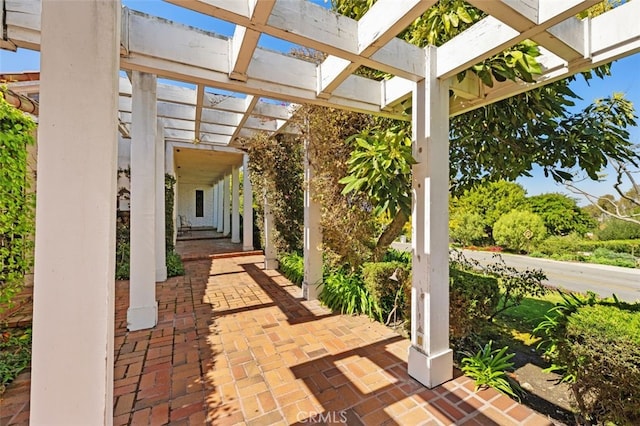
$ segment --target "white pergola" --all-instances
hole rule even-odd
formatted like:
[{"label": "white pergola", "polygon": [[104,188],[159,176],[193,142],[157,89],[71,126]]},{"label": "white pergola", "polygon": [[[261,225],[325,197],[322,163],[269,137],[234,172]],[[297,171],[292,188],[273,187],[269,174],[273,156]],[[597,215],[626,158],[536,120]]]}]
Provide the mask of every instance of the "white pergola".
[{"label": "white pergola", "polygon": [[[130,315],[150,327],[154,325],[155,250],[147,245],[134,250],[134,237],[146,242],[156,238],[155,190],[166,144],[177,143],[188,149],[234,150],[241,155],[239,139],[261,130],[280,132],[293,110],[291,103],[323,105],[403,119],[404,105],[411,100],[415,165],[413,169],[413,256],[412,323],[408,373],[430,388],[452,378],[452,355],[448,342],[448,117],[640,51],[640,2],[630,1],[594,19],[577,20],[576,14],[597,2],[593,0],[467,0],[489,16],[442,46],[421,49],[395,37],[438,0],[380,0],[357,22],[305,0],[166,0],[175,4],[236,25],[231,38],[171,22],[171,17],[155,17],[121,7],[120,1],[1,0],[5,16],[1,48],[41,50],[37,225],[34,303],[31,421],[35,424],[110,424],[112,420],[114,289],[113,281],[117,130],[132,138],[132,242]],[[460,83],[452,76],[527,38],[541,45],[543,71],[536,83],[506,82],[487,88],[471,75]],[[305,296],[314,297],[321,259],[314,248],[321,237],[316,207],[308,195],[305,204]],[[326,59],[320,65],[257,46],[262,33],[326,53]],[[352,74],[361,65],[392,74],[389,80],[376,81]]]}]

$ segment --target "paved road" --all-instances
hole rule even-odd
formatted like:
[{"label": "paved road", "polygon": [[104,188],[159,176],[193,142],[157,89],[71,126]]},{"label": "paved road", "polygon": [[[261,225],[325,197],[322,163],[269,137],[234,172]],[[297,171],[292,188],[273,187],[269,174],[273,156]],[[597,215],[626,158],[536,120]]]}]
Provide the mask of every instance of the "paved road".
[{"label": "paved road", "polygon": [[[542,269],[548,278],[547,284],[560,288],[584,293],[592,291],[604,297],[614,294],[621,300],[632,302],[640,301],[640,269],[633,269],[602,265],[558,261],[507,254],[501,254],[507,265],[518,269],[533,268]],[[464,250],[464,256],[478,260],[482,264],[492,263],[493,253]],[[401,250],[412,250],[408,244],[393,243],[394,248]]]}]

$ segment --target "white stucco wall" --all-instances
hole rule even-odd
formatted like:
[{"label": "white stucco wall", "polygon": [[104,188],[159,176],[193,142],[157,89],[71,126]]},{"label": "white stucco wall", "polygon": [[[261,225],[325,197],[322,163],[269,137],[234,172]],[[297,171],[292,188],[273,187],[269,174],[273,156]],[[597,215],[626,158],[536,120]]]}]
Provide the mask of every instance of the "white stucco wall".
[{"label": "white stucco wall", "polygon": [[[207,185],[185,184],[178,183],[178,215],[182,215],[186,217],[194,227],[213,227],[213,188]],[[196,217],[195,194],[195,190],[202,190],[204,193],[204,217]],[[178,221],[178,227],[180,222]]]}]

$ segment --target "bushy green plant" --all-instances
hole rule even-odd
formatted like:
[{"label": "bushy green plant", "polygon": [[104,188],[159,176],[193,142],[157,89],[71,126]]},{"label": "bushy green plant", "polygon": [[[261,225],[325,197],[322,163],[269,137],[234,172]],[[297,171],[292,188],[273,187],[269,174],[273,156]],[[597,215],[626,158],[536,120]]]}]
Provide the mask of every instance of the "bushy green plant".
[{"label": "bushy green plant", "polygon": [[348,315],[359,314],[365,314],[372,318],[382,321],[381,310],[364,286],[361,277],[356,274],[351,273],[347,273],[341,270],[333,270],[324,276],[322,287],[319,298],[323,303],[331,309]]},{"label": "bushy green plant", "polygon": [[497,244],[501,245],[512,250],[523,252],[528,252],[546,237],[546,229],[543,221],[537,214],[526,211],[514,210],[500,217],[493,227],[493,236]]},{"label": "bushy green plant", "polygon": [[482,216],[478,213],[468,212],[463,210],[452,215],[449,222],[450,236],[452,240],[465,246],[476,244],[480,244],[487,236]]},{"label": "bushy green plant", "polygon": [[480,330],[492,316],[496,309],[500,298],[500,293],[498,281],[495,277],[467,270],[457,269],[451,266],[449,270],[450,278],[450,297],[449,316],[450,338],[455,339],[463,339]]},{"label": "bushy green plant", "polygon": [[380,307],[382,316],[386,323],[390,323],[393,318],[402,317],[403,307],[406,302],[403,290],[403,287],[409,275],[409,266],[400,262],[377,262],[375,263],[364,263],[362,270],[362,274],[364,285],[376,304]]},{"label": "bushy green plant", "polygon": [[7,384],[14,380],[20,372],[27,368],[31,360],[31,328],[23,329],[4,330],[0,332],[0,395],[2,395]]},{"label": "bushy green plant", "polygon": [[119,220],[116,226],[116,248],[115,271],[115,279],[120,280],[125,280],[129,278],[130,247],[130,230],[129,225]]},{"label": "bushy green plant", "polygon": [[637,266],[638,262],[635,257],[629,254],[625,253],[617,253],[611,250],[601,247],[594,250],[592,254],[588,258],[589,262],[593,263],[617,266],[633,268]]},{"label": "bushy green plant", "polygon": [[519,385],[515,382],[511,380],[507,374],[507,370],[513,368],[513,363],[509,361],[516,355],[513,353],[507,353],[508,346],[498,349],[492,349],[492,341],[490,341],[475,354],[464,352],[465,357],[461,361],[461,369],[464,374],[474,380],[476,384],[475,390],[485,387],[491,387],[504,394],[514,398],[520,400],[518,393],[520,389]]},{"label": "bushy green plant", "polygon": [[640,239],[640,224],[613,218],[610,218],[604,222],[603,227],[596,232],[596,235],[599,240],[627,240]]},{"label": "bushy green plant", "polygon": [[27,147],[34,143],[33,131],[36,123],[29,117],[8,103],[0,92],[0,308],[10,305],[14,295],[21,291],[24,285],[24,277],[31,269],[33,262],[33,237],[35,225],[34,215],[35,199],[34,193],[29,190],[32,177],[27,164]]},{"label": "bushy green plant", "polygon": [[185,274],[185,270],[182,261],[181,257],[174,250],[166,251],[166,257],[167,277],[181,276]]},{"label": "bushy green plant", "polygon": [[279,256],[279,269],[288,280],[297,285],[301,286],[304,279],[304,257],[295,252],[293,253],[284,253]]},{"label": "bushy green plant", "polygon": [[412,253],[409,251],[402,251],[390,248],[386,253],[382,261],[385,262],[398,262],[402,263],[406,265],[410,265],[412,261]]}]

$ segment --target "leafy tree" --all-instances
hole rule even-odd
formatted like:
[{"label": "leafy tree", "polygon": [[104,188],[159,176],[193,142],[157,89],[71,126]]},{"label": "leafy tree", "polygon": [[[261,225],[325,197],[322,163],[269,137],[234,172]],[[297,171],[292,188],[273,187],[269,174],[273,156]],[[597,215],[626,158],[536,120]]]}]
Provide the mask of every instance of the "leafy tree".
[{"label": "leafy tree", "polygon": [[24,275],[30,271],[33,261],[33,239],[35,224],[34,218],[35,194],[29,190],[32,176],[27,164],[27,146],[34,143],[33,132],[35,128],[35,121],[5,101],[4,97],[0,94],[0,306],[10,303],[14,295],[22,289],[24,284]]},{"label": "leafy tree", "polygon": [[624,221],[616,218],[610,218],[605,221],[600,229],[596,233],[596,235],[599,240],[617,240],[640,239],[640,224],[633,223],[628,221]]},{"label": "leafy tree", "polygon": [[500,218],[494,225],[494,237],[497,243],[513,250],[528,252],[536,244],[544,240],[546,233],[544,222],[537,214],[526,211],[513,210]]},{"label": "leafy tree", "polygon": [[342,194],[346,195],[359,191],[365,193],[374,206],[373,213],[391,220],[377,240],[373,255],[374,261],[380,261],[393,241],[401,232],[411,213],[411,166],[415,163],[411,151],[411,139],[404,128],[396,127],[380,131],[366,130],[348,139],[355,144],[348,163],[347,175],[338,182],[345,185]]},{"label": "leafy tree", "polygon": [[466,246],[468,245],[481,243],[483,239],[487,237],[486,233],[484,231],[483,219],[480,214],[473,212],[468,212],[463,210],[455,213],[450,216],[449,226],[450,230],[450,238],[454,241],[462,244]]},{"label": "leafy tree", "polygon": [[465,191],[459,197],[452,197],[450,210],[454,216],[463,212],[479,215],[482,219],[483,230],[489,238],[490,242],[494,240],[493,231],[494,225],[499,218],[505,214],[515,209],[522,208],[526,202],[526,193],[523,187],[517,183],[504,181],[490,182]]},{"label": "leafy tree", "polygon": [[548,193],[530,197],[527,200],[527,204],[533,213],[535,213],[541,217],[549,235],[567,235],[571,233],[577,233],[583,235],[595,226],[595,222],[578,206],[575,200],[565,195],[558,193]]}]

